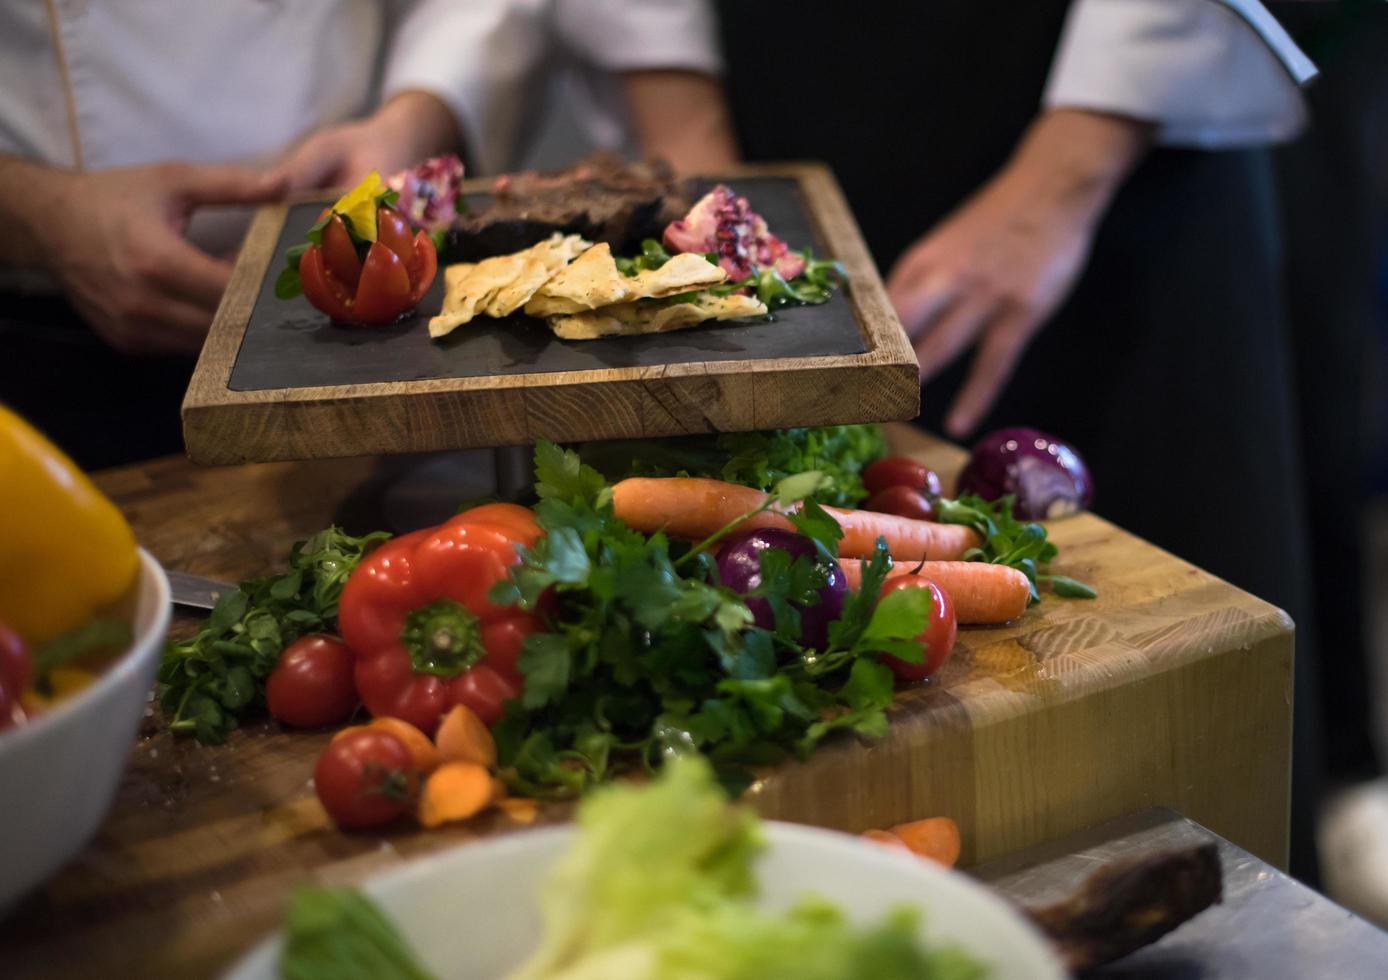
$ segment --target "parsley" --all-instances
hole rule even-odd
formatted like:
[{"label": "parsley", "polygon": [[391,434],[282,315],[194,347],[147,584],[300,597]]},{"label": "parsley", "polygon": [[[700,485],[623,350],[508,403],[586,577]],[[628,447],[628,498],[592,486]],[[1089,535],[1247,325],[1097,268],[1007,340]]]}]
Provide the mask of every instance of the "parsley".
[{"label": "parsley", "polygon": [[390,536],[381,531],[358,538],[331,527],[293,546],[287,572],[273,577],[247,581],[221,597],[198,633],[188,640],[167,644],[159,669],[159,699],[172,731],[191,734],[203,743],[220,743],[245,715],[264,708],[264,682],[284,648],[303,635],[335,629],[338,601],[348,576],[367,552]]},{"label": "parsley", "polygon": [[[875,589],[850,599],[825,651],[799,647],[796,607],[814,603],[823,573],[814,562],[773,550],[763,554],[763,583],[755,592],[778,612],[775,630],[756,628],[744,599],[719,583],[707,548],[742,522],[737,520],[697,546],[670,541],[661,533],[647,536],[625,526],[612,512],[610,489],[602,476],[573,453],[543,442],[536,448],[537,518],[547,532],[491,595],[491,601],[534,609],[547,591],[546,609],[556,609],[545,632],[528,637],[518,664],[526,680],[524,698],[510,704],[495,732],[503,775],[519,791],[543,797],[569,797],[620,772],[657,767],[667,758],[694,753],[707,755],[728,787],[746,784],[748,767],[808,753],[831,732],[843,730],[874,738],[883,734],[893,675],[876,660],[879,650],[904,650],[923,630],[929,615],[928,593],[907,589],[877,603]],[[779,481],[765,507],[800,505],[793,519],[830,556],[836,551],[839,527],[810,499],[825,488],[824,474],[807,472]],[[884,541],[865,575],[879,585],[888,561]]]},{"label": "parsley", "polygon": [[969,525],[983,537],[984,545],[963,555],[965,560],[978,560],[1007,565],[1023,572],[1030,582],[1033,603],[1039,601],[1038,583],[1048,582],[1058,596],[1070,598],[1095,598],[1097,594],[1091,587],[1068,577],[1043,574],[1044,567],[1058,555],[1058,548],[1048,540],[1045,528],[1037,522],[1020,523],[1013,515],[1013,498],[1009,495],[991,503],[975,495],[966,495],[955,500],[941,498],[936,501],[937,519],[942,522]]}]

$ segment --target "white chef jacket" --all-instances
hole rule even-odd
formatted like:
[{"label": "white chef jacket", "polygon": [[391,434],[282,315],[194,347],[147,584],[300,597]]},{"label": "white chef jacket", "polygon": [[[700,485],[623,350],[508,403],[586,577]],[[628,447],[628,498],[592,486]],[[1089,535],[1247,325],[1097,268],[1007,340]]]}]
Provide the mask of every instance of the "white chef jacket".
[{"label": "white chef jacket", "polygon": [[[716,72],[720,68],[712,12],[699,0],[8,0],[0,5],[0,151],[88,171],[165,159],[265,161],[314,128],[362,114],[381,98],[414,87],[439,95],[459,116],[475,169],[493,173],[513,164],[538,113],[547,71],[561,64],[580,73],[583,123],[599,146],[620,144],[621,106],[609,72],[660,67]],[[1315,71],[1255,0],[1075,0],[1052,70],[1043,104],[1112,111],[1155,122],[1159,142],[1222,146],[1278,140],[1296,133],[1305,118],[1297,83]]]},{"label": "white chef jacket", "polygon": [[1306,114],[1299,86],[1314,77],[1317,70],[1258,0],[1075,0],[1069,11],[1042,101],[1048,107],[1080,108],[1122,115],[1154,123],[1156,143],[1212,149],[1272,143],[1293,137],[1304,127]]},{"label": "white chef jacket", "polygon": [[0,5],[0,151],[61,166],[93,170],[165,160],[265,162],[312,129],[366,113],[377,101],[407,89],[424,89],[441,97],[459,117],[475,170],[498,172],[515,162],[551,70],[561,66],[581,75],[583,122],[601,146],[621,138],[619,91],[605,73],[646,68],[676,68],[716,73],[720,67],[712,14],[701,0],[97,0],[5,0]]}]

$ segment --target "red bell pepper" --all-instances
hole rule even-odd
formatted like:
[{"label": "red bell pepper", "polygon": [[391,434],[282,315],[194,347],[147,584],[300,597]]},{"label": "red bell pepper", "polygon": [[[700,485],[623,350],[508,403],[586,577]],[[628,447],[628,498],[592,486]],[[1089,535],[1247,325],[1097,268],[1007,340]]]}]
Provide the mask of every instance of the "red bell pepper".
[{"label": "red bell pepper", "polygon": [[526,636],[543,628],[535,615],[512,607],[497,607],[488,600],[489,591],[519,560],[517,545],[529,547],[543,534],[529,509],[512,504],[489,504],[461,513],[440,526],[410,533],[388,542],[363,559],[347,581],[340,600],[338,622],[344,640],[356,655],[355,683],[362,702],[373,716],[399,717],[431,735],[452,706],[463,703],[489,725],[499,720],[504,702],[520,695],[524,683],[516,663]]},{"label": "red bell pepper", "polygon": [[33,665],[27,645],[17,632],[0,622],[0,730],[8,727],[22,716],[19,706],[21,697],[32,681]]}]

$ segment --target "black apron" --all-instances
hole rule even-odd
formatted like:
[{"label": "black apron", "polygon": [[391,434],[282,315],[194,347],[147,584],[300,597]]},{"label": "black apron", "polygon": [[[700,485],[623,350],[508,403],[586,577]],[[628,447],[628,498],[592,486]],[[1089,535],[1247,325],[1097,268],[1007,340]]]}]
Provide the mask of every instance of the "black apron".
[{"label": "black apron", "polygon": [[[1280,256],[1270,168],[1266,153],[1157,150],[1151,153],[1118,194],[1097,235],[1090,263],[1069,300],[1037,337],[980,433],[1002,425],[1033,425],[1075,442],[1093,470],[1098,513],[1289,611],[1297,622],[1297,756],[1292,859],[1294,873],[1313,878],[1312,808],[1316,766],[1312,637],[1295,412],[1288,356],[1287,323],[1278,287]],[[728,2],[720,4],[730,99],[738,133],[749,159],[821,159],[833,166],[884,276],[901,253],[997,171],[1036,114],[1067,6],[1059,0],[932,0],[928,3],[850,4],[820,0]],[[961,380],[969,357],[925,386],[920,424],[935,431]]]}]

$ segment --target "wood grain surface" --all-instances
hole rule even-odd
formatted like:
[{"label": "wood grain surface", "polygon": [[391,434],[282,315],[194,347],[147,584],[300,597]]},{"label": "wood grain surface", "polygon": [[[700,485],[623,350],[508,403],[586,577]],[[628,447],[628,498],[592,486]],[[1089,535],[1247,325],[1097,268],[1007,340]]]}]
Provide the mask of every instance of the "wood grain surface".
[{"label": "wood grain surface", "polygon": [[[1056,569],[1095,584],[1101,595],[1091,602],[1048,598],[1005,628],[966,628],[938,683],[899,694],[888,736],[875,744],[844,737],[807,761],[766,772],[749,797],[766,816],[854,831],[936,814],[952,815],[962,827],[965,864],[981,861],[1148,806],[1169,805],[1279,867],[1286,855],[1293,639],[1290,621],[1279,610],[1100,520],[1085,514],[1051,526],[1063,556]],[[215,974],[277,924],[288,889],[302,881],[350,882],[409,857],[522,829],[498,815],[442,830],[346,835],[329,828],[307,782],[325,734],[286,733],[266,720],[234,734],[225,746],[206,747],[162,733],[152,710],[112,810],[91,846],[0,925],[4,976],[200,977]],[[399,464],[368,459],[206,469],[169,459],[101,474],[98,481],[132,519],[142,542],[169,567],[227,579],[270,572],[280,565],[291,542],[334,520],[365,529],[377,487]],[[948,474],[958,469],[959,451],[904,426],[892,426],[894,445]],[[540,822],[564,820],[566,808],[550,807]]]},{"label": "wood grain surface", "polygon": [[[844,265],[851,285],[831,302],[848,302],[863,334],[864,354],[701,362],[592,370],[242,391],[227,386],[251,313],[284,223],[286,205],[265,206],[253,221],[182,404],[185,441],[191,458],[205,464],[323,458],[526,444],[541,438],[572,441],[906,419],[916,416],[919,404],[916,361],[851,214],[831,173],[820,164],[745,165],[722,176],[786,176],[796,178],[820,238]],[[468,182],[468,190],[483,190],[488,182]]]}]

